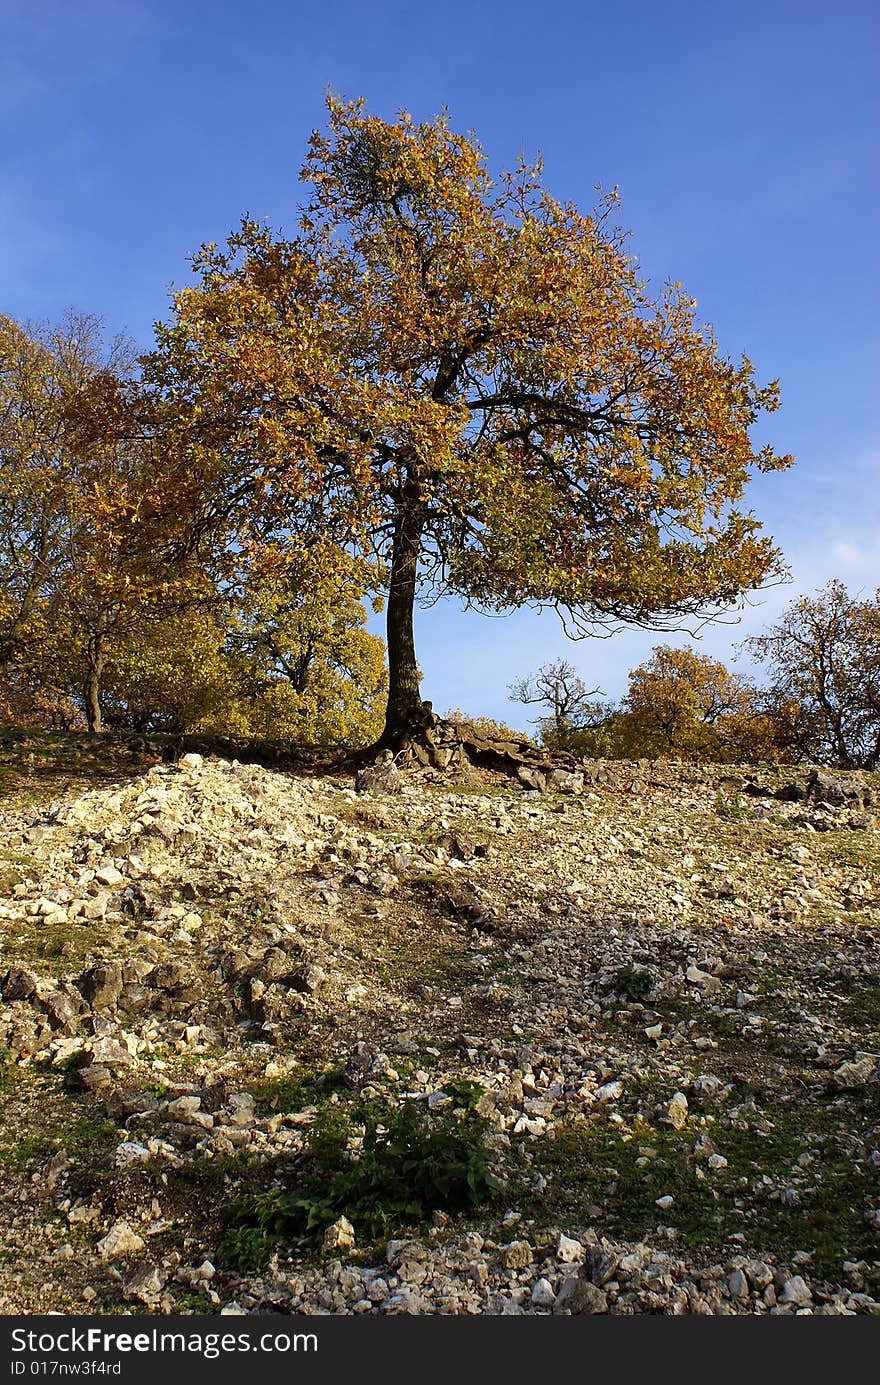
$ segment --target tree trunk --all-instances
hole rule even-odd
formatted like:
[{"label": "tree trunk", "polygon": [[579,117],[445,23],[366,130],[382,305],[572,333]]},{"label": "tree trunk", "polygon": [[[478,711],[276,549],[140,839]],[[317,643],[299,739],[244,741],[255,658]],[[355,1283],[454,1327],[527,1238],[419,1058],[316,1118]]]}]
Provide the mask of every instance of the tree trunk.
[{"label": "tree trunk", "polygon": [[84,690],[84,708],[89,732],[95,734],[101,732],[103,728],[100,701],[100,687],[104,661],[104,636],[100,632],[89,639],[87,647],[87,669]]},{"label": "tree trunk", "polygon": [[412,732],[427,724],[426,707],[420,696],[418,667],[415,653],[413,623],[418,565],[424,521],[424,514],[419,499],[403,494],[395,526],[386,622],[389,671],[389,687],[385,727],[379,744],[385,747],[399,749],[406,743]]}]

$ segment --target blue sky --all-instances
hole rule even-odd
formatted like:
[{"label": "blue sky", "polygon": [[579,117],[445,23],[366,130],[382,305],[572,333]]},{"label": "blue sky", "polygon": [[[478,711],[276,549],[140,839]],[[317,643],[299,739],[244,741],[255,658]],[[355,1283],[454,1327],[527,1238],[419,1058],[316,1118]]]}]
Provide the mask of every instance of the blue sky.
[{"label": "blue sky", "polygon": [[[705,630],[697,647],[721,658],[792,599],[838,575],[857,591],[880,586],[880,305],[876,259],[880,233],[880,82],[880,9],[875,0],[744,0],[722,7],[709,0],[633,0],[627,5],[449,0],[442,8],[407,3],[259,0],[237,5],[182,0],[0,0],[0,310],[22,318],[54,317],[70,304],[98,313],[148,346],[152,321],[166,312],[168,286],[186,280],[188,254],[204,240],[222,240],[245,211],[292,231],[301,190],[297,178],[310,130],[323,122],[327,85],[388,117],[404,106],[425,119],[446,104],[455,126],[477,132],[495,169],[541,150],[548,187],[561,198],[592,206],[595,185],[620,186],[621,214],[647,277],[683,281],[728,356],[750,355],[760,378],[780,377],[783,405],[755,436],[797,456],[796,470],[756,482],[749,500],[792,564],[794,585],[763,594],[738,625]],[[628,631],[610,640],[568,643],[551,613],[488,620],[445,603],[421,613],[416,634],[425,692],[441,711],[453,705],[523,723],[526,712],[507,701],[507,683],[550,658],[565,655],[610,696],[622,692],[627,670],[663,637]]]}]

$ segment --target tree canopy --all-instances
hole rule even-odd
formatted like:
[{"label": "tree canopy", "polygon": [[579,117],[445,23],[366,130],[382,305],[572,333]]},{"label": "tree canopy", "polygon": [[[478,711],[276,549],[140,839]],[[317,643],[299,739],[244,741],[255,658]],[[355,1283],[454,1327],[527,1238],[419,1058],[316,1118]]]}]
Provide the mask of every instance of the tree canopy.
[{"label": "tree canopy", "polygon": [[659,646],[652,651],[651,658],[631,671],[624,707],[649,740],[664,752],[684,752],[698,750],[718,740],[718,731],[735,718],[747,715],[754,707],[754,689],[745,677],[730,672],[723,663],[696,652],[689,646],[678,648]]},{"label": "tree canopy", "polygon": [[538,721],[542,745],[580,755],[630,759],[673,757],[712,762],[798,758],[798,748],[792,738],[793,728],[804,724],[803,707],[773,690],[759,689],[750,677],[731,671],[721,662],[688,646],[677,647],[658,645],[649,658],[629,671],[627,692],[620,702],[594,701],[573,666],[564,660],[541,666],[536,673],[511,685],[512,698],[545,704],[552,713]]},{"label": "tree canopy", "polygon": [[314,554],[295,570],[285,562],[282,581],[270,552],[248,552],[218,532],[211,543],[181,545],[169,513],[162,401],[143,394],[132,344],[122,339],[106,345],[100,321],[87,314],[68,313],[58,324],[27,326],[0,315],[0,717],[20,724],[144,730],[194,730],[348,745],[368,742],[379,734],[385,681],[383,641],[367,631],[362,566],[344,552],[316,567]]},{"label": "tree canopy", "polygon": [[321,552],[331,567],[344,552],[378,562],[387,594],[389,689],[384,740],[394,744],[423,716],[412,626],[416,594],[451,593],[492,612],[531,602],[558,608],[579,631],[616,619],[655,626],[716,610],[781,571],[781,557],[740,502],[751,472],[784,468],[792,460],[753,446],[748,433],[759,414],[777,408],[777,384],[757,385],[751,363],[725,360],[680,284],[651,295],[612,220],[613,197],[588,214],[557,200],[543,187],[541,165],[522,162],[493,181],[477,139],[454,133],[445,117],[419,125],[406,113],[390,123],[333,97],[326,132],[314,134],[302,175],[312,191],[294,236],[284,237],[248,217],[223,248],[207,243],[194,258],[195,283],[177,292],[146,373],[165,416],[169,503],[196,535],[223,528],[238,544],[298,562],[305,551]]},{"label": "tree canopy", "polygon": [[834,580],[813,596],[803,596],[792,602],[776,624],[765,633],[747,642],[753,654],[767,666],[775,695],[781,703],[797,708],[799,713],[791,718],[791,739],[803,756],[843,768],[880,769],[880,590],[865,600],[851,594],[842,582]]},{"label": "tree canopy", "polygon": [[23,696],[28,688],[45,692],[46,685],[75,689],[91,730],[101,729],[100,684],[108,648],[113,641],[191,606],[198,596],[198,580],[191,563],[166,564],[149,539],[156,463],[147,439],[116,427],[116,403],[135,373],[134,349],[124,338],[105,345],[99,320],[90,315],[69,313],[56,326],[29,327],[0,317],[0,667],[10,687]]}]

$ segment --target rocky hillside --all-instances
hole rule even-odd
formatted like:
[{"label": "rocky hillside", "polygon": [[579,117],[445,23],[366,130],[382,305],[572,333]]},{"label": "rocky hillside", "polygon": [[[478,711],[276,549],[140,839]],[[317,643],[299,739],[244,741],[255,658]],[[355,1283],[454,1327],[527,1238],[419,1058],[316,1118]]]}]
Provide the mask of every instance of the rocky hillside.
[{"label": "rocky hillside", "polygon": [[0,1310],[399,1313],[867,1313],[880,1311],[880,803],[876,777],[597,763],[533,786],[486,772],[456,784],[430,766],[403,776],[395,790],[355,791],[352,777],[306,777],[189,753],[173,765],[128,759],[109,744],[64,771],[21,745],[6,757],[0,859]]}]

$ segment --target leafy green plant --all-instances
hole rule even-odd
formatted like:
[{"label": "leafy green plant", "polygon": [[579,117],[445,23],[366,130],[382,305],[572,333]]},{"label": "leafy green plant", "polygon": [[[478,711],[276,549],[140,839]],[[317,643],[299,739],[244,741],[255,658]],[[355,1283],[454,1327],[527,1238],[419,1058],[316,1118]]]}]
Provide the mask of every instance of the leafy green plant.
[{"label": "leafy green plant", "polygon": [[343,1070],[340,1065],[327,1070],[315,1071],[303,1068],[279,1078],[267,1080],[253,1084],[251,1088],[255,1097],[256,1108],[258,1115],[269,1115],[276,1111],[294,1112],[324,1100],[334,1091],[344,1091]]},{"label": "leafy green plant", "polygon": [[627,966],[617,970],[615,981],[615,987],[618,994],[632,1002],[641,1002],[645,1000],[654,985],[654,977],[652,972],[646,969],[640,969]]},{"label": "leafy green plant", "polygon": [[364,1134],[359,1156],[342,1175],[337,1199],[352,1221],[362,1223],[372,1231],[382,1233],[396,1214],[418,1219],[436,1210],[459,1211],[478,1206],[498,1187],[489,1169],[483,1121],[471,1111],[459,1118],[449,1111],[432,1115],[414,1101],[397,1108],[378,1104],[364,1113]]},{"label": "leafy green plant", "polygon": [[221,1246],[221,1254],[230,1265],[242,1272],[257,1270],[264,1266],[273,1252],[288,1242],[293,1236],[326,1226],[334,1218],[331,1205],[319,1199],[294,1197],[282,1187],[276,1186],[234,1202],[230,1210],[231,1224]]},{"label": "leafy green plant", "polygon": [[486,1091],[480,1084],[468,1079],[457,1078],[449,1080],[444,1083],[443,1089],[453,1100],[456,1107],[462,1108],[467,1111],[475,1110],[480,1099]]},{"label": "leafy green plant", "polygon": [[320,1231],[344,1214],[360,1232],[373,1236],[388,1234],[395,1226],[424,1222],[434,1211],[460,1212],[481,1206],[500,1186],[490,1169],[485,1140],[486,1124],[471,1108],[479,1098],[478,1084],[458,1083],[462,1090],[450,1095],[471,1107],[459,1115],[452,1111],[428,1112],[422,1104],[411,1100],[398,1107],[386,1102],[326,1108],[312,1125],[307,1151],[298,1170],[296,1188],[274,1187],[233,1204],[221,1252],[227,1263],[242,1271],[261,1267],[275,1249],[293,1238]]},{"label": "leafy green plant", "polygon": [[8,1047],[0,1044],[0,1090],[13,1085],[18,1071],[17,1066]]}]

